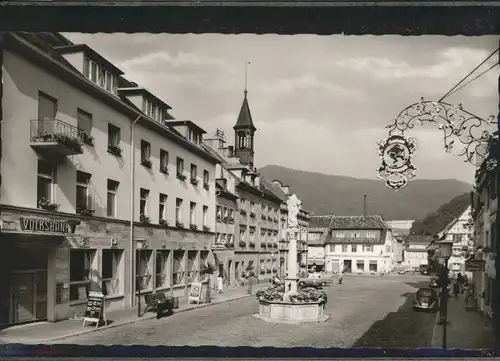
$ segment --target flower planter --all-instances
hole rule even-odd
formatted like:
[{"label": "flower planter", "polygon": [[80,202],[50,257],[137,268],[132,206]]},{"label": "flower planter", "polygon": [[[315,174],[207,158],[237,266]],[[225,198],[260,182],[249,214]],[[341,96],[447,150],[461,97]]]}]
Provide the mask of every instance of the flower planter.
[{"label": "flower planter", "polygon": [[108,145],[108,151],[109,153],[114,155],[118,157],[121,157],[122,155],[122,149],[120,147],[111,145]]}]

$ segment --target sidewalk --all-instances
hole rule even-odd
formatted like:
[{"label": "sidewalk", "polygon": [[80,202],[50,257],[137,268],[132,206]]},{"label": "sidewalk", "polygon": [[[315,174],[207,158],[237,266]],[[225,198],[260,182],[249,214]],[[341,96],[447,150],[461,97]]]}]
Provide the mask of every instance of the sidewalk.
[{"label": "sidewalk", "polygon": [[[447,327],[447,349],[493,349],[493,332],[486,319],[479,311],[469,311],[465,310],[465,305],[464,296],[460,295],[457,299],[450,297],[448,301],[448,321],[450,322]],[[442,348],[442,335],[443,327],[437,324],[439,317],[439,313],[437,313],[436,320],[436,324],[434,328],[432,343],[432,348]]]},{"label": "sidewalk", "polygon": [[[47,343],[57,343],[57,340],[72,337],[91,332],[98,332],[98,331],[145,320],[155,318],[156,312],[148,312],[137,318],[137,309],[134,307],[107,312],[108,326],[102,326],[96,329],[94,325],[88,324],[84,327],[82,326],[83,320],[65,320],[57,322],[45,322],[14,326],[0,331],[0,344],[11,343],[38,344]],[[174,310],[174,313],[178,313],[249,297],[255,297],[255,292],[260,289],[269,286],[269,283],[261,283],[253,286],[253,295],[246,294],[247,287],[242,287],[227,289],[221,294],[217,294],[215,290],[211,293],[212,303],[192,304],[188,304],[188,297],[179,298],[179,308]]]}]

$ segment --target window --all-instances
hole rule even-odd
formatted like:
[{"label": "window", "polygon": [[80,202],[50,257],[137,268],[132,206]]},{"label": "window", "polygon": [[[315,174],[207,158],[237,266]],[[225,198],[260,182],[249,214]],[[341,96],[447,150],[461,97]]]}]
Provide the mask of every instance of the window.
[{"label": "window", "polygon": [[118,147],[120,143],[121,137],[121,132],[120,128],[108,123],[108,146]]},{"label": "window", "polygon": [[369,271],[372,272],[377,272],[378,268],[377,265],[377,261],[370,260],[369,263]]},{"label": "window", "polygon": [[332,244],[330,244],[329,247],[331,253],[335,252],[336,245]]},{"label": "window", "polygon": [[152,284],[151,280],[152,272],[151,266],[152,250],[136,250],[136,274],[137,290],[148,290],[152,288]]},{"label": "window", "polygon": [[99,67],[98,76],[98,85],[103,88],[105,87],[106,77],[106,70],[101,67]]},{"label": "window", "polygon": [[37,190],[37,203],[39,208],[41,208],[41,204],[44,204],[45,201],[52,202],[54,201],[54,188],[56,168],[55,166],[46,162],[42,160],[38,160]]},{"label": "window", "polygon": [[70,252],[70,301],[83,301],[87,299],[88,293],[90,288],[92,264],[95,258],[95,251],[89,250],[72,249]]},{"label": "window", "polygon": [[90,80],[95,83],[97,83],[97,71],[98,73],[97,64],[94,62],[90,61],[91,70],[90,75]]},{"label": "window", "polygon": [[108,72],[106,72],[106,85],[105,89],[110,92],[114,91],[113,90],[113,75]]},{"label": "window", "polygon": [[374,252],[374,246],[372,245],[366,245],[366,252]]},{"label": "window", "polygon": [[90,183],[91,175],[85,172],[77,171],[76,199],[77,213],[79,209],[91,209],[90,192]]},{"label": "window", "polygon": [[182,221],[182,208],[183,200],[179,198],[176,198],[176,223],[181,223]]},{"label": "window", "polygon": [[176,161],[177,166],[177,170],[176,172],[177,176],[182,176],[184,171],[184,160],[182,158],[178,157],[177,158],[177,163]]},{"label": "window", "polygon": [[229,210],[228,218],[229,216],[229,223],[233,223],[234,221],[234,211],[231,207]]},{"label": "window", "polygon": [[203,227],[206,227],[207,225],[208,206],[203,206],[203,214],[202,223]]},{"label": "window", "polygon": [[357,245],[353,245],[355,244],[351,245],[351,251],[352,253],[356,253],[357,251]]},{"label": "window", "polygon": [[366,237],[372,239],[376,238],[375,232],[367,232],[366,235]]},{"label": "window", "polygon": [[122,267],[123,250],[109,249],[103,249],[102,252],[101,269],[102,267],[102,287],[104,295],[118,295],[123,294],[121,287],[122,280],[121,282],[120,276],[123,275]]},{"label": "window", "polygon": [[84,65],[83,72],[84,76],[102,88],[110,92],[116,93],[116,84],[114,80],[114,75],[107,71],[102,66],[91,60],[84,58]]},{"label": "window", "polygon": [[364,261],[362,260],[358,260],[356,263],[356,268],[358,272],[364,272]]},{"label": "window", "polygon": [[169,287],[169,274],[167,264],[168,264],[169,250],[156,250],[156,268],[155,287],[158,288]]},{"label": "window", "polygon": [[148,212],[148,207],[147,202],[149,194],[149,190],[141,188],[140,189],[140,215],[143,216],[147,216]]},{"label": "window", "polygon": [[194,202],[190,202],[190,225],[196,225],[196,214],[195,216],[196,203]]},{"label": "window", "polygon": [[343,253],[347,253],[348,251],[348,245],[343,244],[342,247],[342,251]]},{"label": "window", "polygon": [[177,285],[184,284],[185,282],[185,278],[184,257],[185,251],[183,250],[174,250],[173,259],[173,285]]},{"label": "window", "polygon": [[336,235],[337,238],[343,238],[345,237],[345,233],[343,232],[337,232]]},{"label": "window", "polygon": [[156,120],[157,111],[157,107],[156,106],[152,106],[151,118],[155,120]]},{"label": "window", "polygon": [[223,207],[223,221],[226,222],[228,221],[228,209],[227,207]]},{"label": "window", "polygon": [[197,166],[193,164],[191,164],[190,173],[191,180],[192,179],[196,179],[197,177]]},{"label": "window", "polygon": [[216,207],[216,217],[217,221],[221,221],[222,219],[222,207],[218,205]]},{"label": "window", "polygon": [[356,232],[352,232],[354,233],[351,233],[352,238],[360,238],[360,233]]},{"label": "window", "polygon": [[167,216],[166,212],[167,208],[167,195],[160,193],[159,198],[159,213],[158,217],[159,221],[166,220]]},{"label": "window", "polygon": [[84,111],[83,110],[78,108],[77,111],[77,127],[80,130],[89,134],[91,133],[92,125],[92,114],[89,113]]},{"label": "window", "polygon": [[151,145],[149,142],[142,140],[141,141],[141,160],[149,160],[150,156],[151,156]]},{"label": "window", "polygon": [[206,170],[204,170],[203,173],[203,181],[204,185],[208,185],[209,183],[209,172]]},{"label": "window", "polygon": [[119,184],[120,183],[113,180],[109,179],[107,181],[107,216],[109,217],[116,218],[117,216],[117,193]]},{"label": "window", "polygon": [[84,59],[84,64],[83,73],[86,78],[90,78],[90,62],[88,58],[86,56]]},{"label": "window", "polygon": [[240,228],[240,241],[244,242],[246,241],[245,236],[245,230],[244,228]]},{"label": "window", "polygon": [[168,169],[169,155],[168,151],[166,151],[162,149],[160,149],[160,171],[165,172],[163,173],[168,173]]},{"label": "window", "polygon": [[191,283],[196,281],[198,272],[197,262],[196,262],[198,251],[188,251],[187,270],[187,283]]}]

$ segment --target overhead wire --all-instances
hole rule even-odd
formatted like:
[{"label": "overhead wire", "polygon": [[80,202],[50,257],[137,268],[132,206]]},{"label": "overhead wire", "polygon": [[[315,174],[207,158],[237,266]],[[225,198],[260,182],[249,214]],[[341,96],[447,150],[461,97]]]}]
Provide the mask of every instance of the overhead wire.
[{"label": "overhead wire", "polygon": [[484,71],[464,84],[454,90],[447,95],[448,97],[454,94],[463,88],[479,78],[500,64],[496,63],[492,65],[488,68],[488,69]]},{"label": "overhead wire", "polygon": [[477,66],[463,78],[452,88],[437,102],[441,102],[446,98],[458,87],[477,70],[491,58],[500,48],[496,48],[490,55]]}]

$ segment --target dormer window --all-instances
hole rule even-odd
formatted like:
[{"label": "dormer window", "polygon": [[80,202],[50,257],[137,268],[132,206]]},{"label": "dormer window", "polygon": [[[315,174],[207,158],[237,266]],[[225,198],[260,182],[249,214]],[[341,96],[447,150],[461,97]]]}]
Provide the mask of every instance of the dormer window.
[{"label": "dormer window", "polygon": [[84,67],[83,72],[85,77],[100,87],[116,95],[117,82],[116,81],[116,76],[108,71],[101,65],[92,60],[85,56],[84,61]]}]

